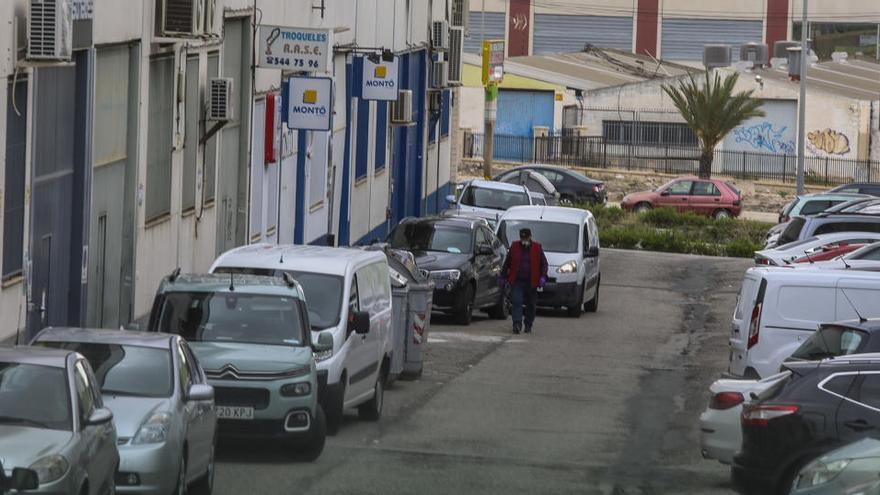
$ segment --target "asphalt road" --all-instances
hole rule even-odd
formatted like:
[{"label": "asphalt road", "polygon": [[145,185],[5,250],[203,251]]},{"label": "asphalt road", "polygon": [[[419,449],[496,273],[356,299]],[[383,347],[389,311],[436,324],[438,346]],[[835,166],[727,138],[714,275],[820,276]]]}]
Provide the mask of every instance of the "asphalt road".
[{"label": "asphalt road", "polygon": [[217,494],[298,494],[433,493],[724,494],[733,493],[726,467],[700,458],[697,419],[706,403],[708,384],[726,368],[728,327],[743,271],[752,263],[747,260],[610,250],[602,253],[602,282],[599,312],[572,319],[553,312],[540,312],[533,335],[510,335],[508,323],[478,317],[470,327],[455,326],[440,315],[433,318],[424,375],[419,381],[399,382],[385,396],[385,414],[379,423],[360,422],[352,411],[338,436],[329,437],[322,457],[314,463],[295,462],[282,446],[258,442],[220,443],[215,490]]}]

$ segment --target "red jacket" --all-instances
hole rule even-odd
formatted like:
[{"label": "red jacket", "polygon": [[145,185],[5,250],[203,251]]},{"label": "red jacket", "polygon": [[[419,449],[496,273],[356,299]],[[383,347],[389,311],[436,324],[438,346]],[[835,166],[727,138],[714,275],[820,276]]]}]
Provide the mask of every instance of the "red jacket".
[{"label": "red jacket", "polygon": [[[529,249],[530,271],[530,280],[532,289],[538,287],[540,277],[547,277],[548,263],[540,243],[532,241]],[[511,285],[515,283],[520,264],[520,259],[523,247],[519,240],[512,243],[503,267],[503,275]]]}]

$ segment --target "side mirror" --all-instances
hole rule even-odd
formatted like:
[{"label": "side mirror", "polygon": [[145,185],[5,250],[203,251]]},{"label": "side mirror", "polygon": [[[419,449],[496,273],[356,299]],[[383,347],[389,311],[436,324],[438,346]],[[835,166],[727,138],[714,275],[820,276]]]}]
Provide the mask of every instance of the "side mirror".
[{"label": "side mirror", "polygon": [[317,342],[312,344],[313,352],[324,352],[329,351],[333,349],[333,335],[329,332],[320,332]]},{"label": "side mirror", "polygon": [[598,257],[599,255],[599,247],[594,245],[591,245],[587,250],[585,257]]},{"label": "side mirror", "polygon": [[490,246],[483,244],[478,247],[477,254],[480,255],[494,255],[495,253],[491,246]]},{"label": "side mirror", "polygon": [[94,411],[87,420],[86,423],[87,426],[92,426],[101,425],[112,421],[113,417],[113,413],[107,408],[99,408]]},{"label": "side mirror", "polygon": [[448,203],[452,203],[453,205],[456,201],[456,199],[455,195],[451,194],[449,195],[447,195],[446,198],[445,198]]},{"label": "side mirror", "polygon": [[214,399],[214,389],[212,386],[204,384],[194,384],[190,386],[186,396],[186,401],[208,401]]},{"label": "side mirror", "polygon": [[364,335],[368,333],[370,329],[370,316],[368,312],[364,311],[357,311],[350,315],[348,329],[360,335]]},{"label": "side mirror", "polygon": [[670,194],[671,193],[667,190],[665,190],[660,193],[660,196],[669,196]]},{"label": "side mirror", "polygon": [[37,472],[33,469],[19,468],[14,468],[10,479],[6,480],[5,486],[0,486],[0,491],[9,489],[19,491],[27,491],[39,489],[39,481]]}]

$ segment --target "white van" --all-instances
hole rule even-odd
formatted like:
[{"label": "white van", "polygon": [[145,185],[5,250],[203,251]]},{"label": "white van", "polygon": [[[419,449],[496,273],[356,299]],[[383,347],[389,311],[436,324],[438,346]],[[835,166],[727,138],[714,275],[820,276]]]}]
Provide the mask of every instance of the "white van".
[{"label": "white van", "polygon": [[533,239],[541,244],[548,261],[548,282],[538,295],[538,306],[558,308],[566,306],[569,316],[579,317],[582,311],[595,312],[598,307],[601,275],[599,259],[599,237],[597,224],[590,211],[574,208],[545,206],[516,206],[507,210],[501,217],[496,228],[496,234],[506,246],[518,239],[520,228],[531,228]]},{"label": "white van", "polygon": [[729,373],[734,376],[758,379],[778,373],[783,362],[799,345],[815,331],[820,323],[854,319],[860,315],[866,318],[880,318],[880,274],[874,271],[850,269],[836,270],[778,267],[754,267],[747,270],[732,321],[730,342]]},{"label": "white van", "polygon": [[[318,246],[254,244],[234,249],[219,256],[210,269],[212,273],[240,273],[276,276],[284,272],[290,273],[300,284],[304,292],[312,328],[312,340],[317,342],[321,333],[329,332],[333,338],[333,349],[315,354],[318,370],[319,400],[326,413],[329,432],[338,431],[344,409],[357,407],[362,418],[376,421],[381,416],[384,382],[390,366],[392,347],[392,319],[391,292],[387,259],[383,252]],[[354,328],[369,328],[365,334],[359,334]],[[369,325],[362,324],[368,317]]]}]

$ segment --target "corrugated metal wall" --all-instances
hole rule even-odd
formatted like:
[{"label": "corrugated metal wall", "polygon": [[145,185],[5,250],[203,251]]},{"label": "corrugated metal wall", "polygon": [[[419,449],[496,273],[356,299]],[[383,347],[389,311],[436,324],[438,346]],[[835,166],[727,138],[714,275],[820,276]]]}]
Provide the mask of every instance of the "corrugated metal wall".
[{"label": "corrugated metal wall", "polygon": [[[758,20],[683,19],[663,19],[661,30],[661,58],[668,60],[702,60],[703,46],[707,44],[725,44],[738,45],[750,42],[762,42],[762,21]],[[738,60],[739,50],[734,49],[734,60]]]},{"label": "corrugated metal wall", "polygon": [[[483,38],[488,39],[505,39],[505,14],[502,12],[485,12],[485,20],[483,20],[483,13],[471,11],[469,19],[468,35],[465,40],[464,47],[465,52],[479,54],[481,53],[481,41]],[[485,34],[481,31],[485,27]]]},{"label": "corrugated metal wall", "polygon": [[585,43],[589,43],[604,48],[615,48],[628,51],[632,50],[633,28],[633,22],[632,17],[559,15],[555,14],[534,14],[533,54],[538,55],[553,53],[576,52],[583,50]]}]

